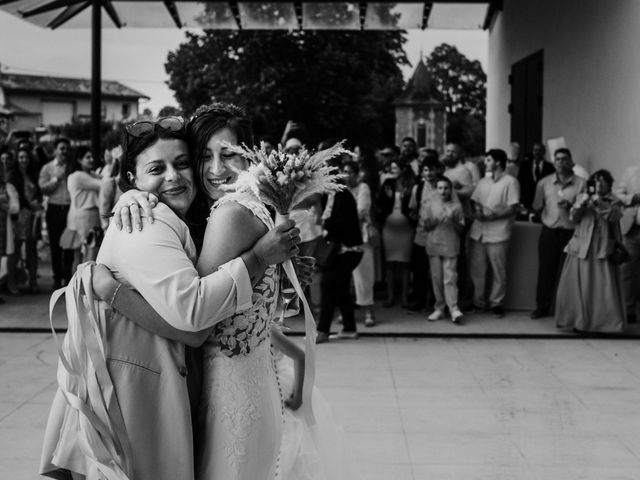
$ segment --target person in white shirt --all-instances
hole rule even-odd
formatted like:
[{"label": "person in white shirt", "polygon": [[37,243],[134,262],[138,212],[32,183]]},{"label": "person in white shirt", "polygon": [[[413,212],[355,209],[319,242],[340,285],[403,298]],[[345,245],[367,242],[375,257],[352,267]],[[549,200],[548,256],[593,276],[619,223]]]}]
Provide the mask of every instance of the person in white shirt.
[{"label": "person in white shirt", "polygon": [[503,304],[506,291],[506,271],[507,249],[516,212],[520,202],[520,191],[518,181],[506,172],[507,154],[501,149],[492,149],[487,152],[485,164],[488,175],[479,182],[471,197],[473,203],[475,218],[470,230],[470,266],[471,276],[474,286],[474,306],[483,310],[486,306],[485,293],[487,268],[491,268],[493,278],[489,298],[490,306],[495,316],[500,318],[504,316]]}]

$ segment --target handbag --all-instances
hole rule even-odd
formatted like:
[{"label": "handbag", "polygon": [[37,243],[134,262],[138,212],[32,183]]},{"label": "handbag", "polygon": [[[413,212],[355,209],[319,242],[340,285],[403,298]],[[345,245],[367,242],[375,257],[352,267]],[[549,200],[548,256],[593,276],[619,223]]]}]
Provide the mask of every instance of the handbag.
[{"label": "handbag", "polygon": [[335,241],[329,240],[325,238],[321,238],[317,244],[315,252],[316,265],[321,269],[325,269],[332,266],[339,251],[340,243]]},{"label": "handbag", "polygon": [[623,264],[631,260],[631,256],[629,252],[623,243],[619,223],[616,223],[613,227],[613,247],[611,252],[608,257],[611,262],[618,266]]}]

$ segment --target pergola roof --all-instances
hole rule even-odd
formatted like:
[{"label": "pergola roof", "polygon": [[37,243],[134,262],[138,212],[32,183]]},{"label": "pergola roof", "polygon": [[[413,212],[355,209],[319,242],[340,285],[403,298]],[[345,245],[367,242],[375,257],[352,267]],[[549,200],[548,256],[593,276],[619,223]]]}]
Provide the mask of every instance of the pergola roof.
[{"label": "pergola roof", "polygon": [[[255,1],[233,2],[202,2],[175,0],[99,0],[106,14],[102,20],[102,28],[134,27],[139,28],[164,28],[169,27],[219,29],[288,29],[381,30],[404,29],[487,29],[495,12],[501,8],[501,0],[482,0],[418,2],[414,1],[386,2],[263,2]],[[91,0],[0,0],[0,9],[43,27],[91,28]]]}]

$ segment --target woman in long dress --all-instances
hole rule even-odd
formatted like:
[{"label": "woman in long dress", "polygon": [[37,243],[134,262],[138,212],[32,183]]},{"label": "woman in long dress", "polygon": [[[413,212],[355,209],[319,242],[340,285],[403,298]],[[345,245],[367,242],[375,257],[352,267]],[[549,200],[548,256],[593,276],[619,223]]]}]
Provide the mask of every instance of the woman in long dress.
[{"label": "woman in long dress", "polygon": [[[131,234],[110,226],[97,259],[116,275],[117,284],[108,295],[109,303],[144,298],[164,321],[149,325],[149,315],[127,317],[103,305],[96,309],[100,314],[97,331],[102,331],[108,373],[113,385],[113,392],[105,391],[97,403],[91,404],[91,397],[83,399],[91,411],[99,411],[106,406],[117,437],[111,444],[121,445],[124,459],[121,466],[131,480],[194,478],[193,440],[185,364],[184,343],[198,344],[210,335],[211,330],[200,332],[252,306],[252,284],[264,276],[266,265],[278,263],[290,257],[295,251],[291,244],[297,233],[284,227],[270,232],[240,255],[201,277],[194,266],[196,250],[184,219],[196,195],[196,181],[187,146],[184,120],[179,117],[167,117],[155,122],[139,122],[127,128],[121,176],[125,189],[134,188],[155,194],[161,202],[156,206],[153,224]],[[45,436],[40,473],[57,478],[69,478],[69,472],[92,478],[101,478],[100,469],[113,466],[113,461],[105,461],[100,441],[105,441],[104,436],[87,429],[87,419],[77,412],[77,403],[67,404],[68,392],[59,389],[54,400]],[[83,381],[91,387],[96,380],[88,375]],[[104,461],[101,468],[95,461],[95,457]],[[160,330],[163,337],[150,332]],[[67,333],[66,343],[72,340]]]},{"label": "woman in long dress", "polygon": [[394,306],[396,299],[396,283],[401,282],[401,302],[403,307],[408,306],[408,299],[410,279],[410,264],[414,233],[409,206],[411,192],[414,182],[413,174],[410,168],[402,169],[395,160],[390,166],[390,172],[385,176],[378,194],[376,201],[381,218],[383,248],[385,257],[387,292],[387,300],[382,306],[387,307]]},{"label": "woman in long dress", "polygon": [[622,332],[626,326],[626,319],[620,269],[610,258],[616,238],[620,238],[619,223],[622,213],[622,204],[611,192],[613,181],[611,174],[605,170],[599,170],[593,174],[588,183],[591,192],[579,195],[570,211],[571,216],[577,224],[574,234],[565,249],[567,255],[560,278],[557,294],[555,319],[558,327],[568,327],[580,332]]}]

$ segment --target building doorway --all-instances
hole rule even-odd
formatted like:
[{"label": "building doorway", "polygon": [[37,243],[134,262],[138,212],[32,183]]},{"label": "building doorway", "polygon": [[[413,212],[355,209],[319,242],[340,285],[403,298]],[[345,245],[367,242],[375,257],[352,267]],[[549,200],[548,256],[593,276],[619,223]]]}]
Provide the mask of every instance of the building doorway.
[{"label": "building doorway", "polygon": [[513,64],[511,68],[510,82],[511,88],[511,102],[509,110],[511,115],[511,142],[518,142],[522,153],[526,155],[530,153],[534,143],[542,141],[543,80],[543,49]]}]

